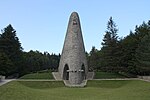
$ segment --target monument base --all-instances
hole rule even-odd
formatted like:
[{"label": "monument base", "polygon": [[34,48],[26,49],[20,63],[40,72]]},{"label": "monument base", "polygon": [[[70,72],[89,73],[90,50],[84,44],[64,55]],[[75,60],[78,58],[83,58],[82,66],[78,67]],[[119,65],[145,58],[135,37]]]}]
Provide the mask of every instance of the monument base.
[{"label": "monument base", "polygon": [[59,73],[60,72],[52,72],[52,74],[54,78],[54,79],[59,81],[63,79],[61,77]]},{"label": "monument base", "polygon": [[70,84],[69,80],[63,80],[65,85],[65,86],[72,87],[85,87],[87,83],[87,80],[83,80],[81,84]]},{"label": "monument base", "polygon": [[88,72],[87,77],[87,78],[88,79],[86,80],[81,81],[83,82],[80,84],[72,84],[68,81],[70,80],[64,80],[62,79],[59,72],[52,72],[52,74],[54,78],[54,79],[59,81],[63,80],[64,84],[66,85],[64,86],[73,87],[85,87],[87,83],[87,80],[88,80],[92,80],[94,78],[94,74],[96,73],[92,72]]}]

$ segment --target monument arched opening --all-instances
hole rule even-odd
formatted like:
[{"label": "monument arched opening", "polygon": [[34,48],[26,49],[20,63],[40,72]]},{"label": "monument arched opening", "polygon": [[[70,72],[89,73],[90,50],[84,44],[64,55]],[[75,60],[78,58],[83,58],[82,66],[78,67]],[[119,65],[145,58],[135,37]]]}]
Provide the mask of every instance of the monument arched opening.
[{"label": "monument arched opening", "polygon": [[82,80],[85,80],[86,79],[85,75],[86,77],[85,72],[85,67],[83,63],[81,67],[81,70],[82,74],[81,72]]},{"label": "monument arched opening", "polygon": [[65,80],[69,80],[69,68],[68,64],[65,64],[65,66],[63,72],[63,79]]}]

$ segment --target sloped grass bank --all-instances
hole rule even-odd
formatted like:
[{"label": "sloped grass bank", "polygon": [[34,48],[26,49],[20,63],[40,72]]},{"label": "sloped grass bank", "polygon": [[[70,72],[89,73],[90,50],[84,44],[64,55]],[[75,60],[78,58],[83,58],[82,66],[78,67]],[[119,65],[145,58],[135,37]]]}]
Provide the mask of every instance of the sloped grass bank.
[{"label": "sloped grass bank", "polygon": [[53,76],[51,71],[42,71],[44,72],[39,72],[35,73],[27,74],[19,78],[22,79],[53,79]]},{"label": "sloped grass bank", "polygon": [[65,87],[62,81],[43,81],[45,82],[39,81],[14,81],[4,85],[0,87],[0,100],[149,100],[150,96],[150,83],[138,80],[120,80],[115,81],[111,80],[102,80],[104,81],[96,80],[91,80],[93,81],[88,81],[88,83],[86,87],[84,88],[71,88]]},{"label": "sloped grass bank", "polygon": [[103,72],[95,72],[95,74],[94,78],[97,79],[107,79],[120,78],[129,78],[127,76],[117,73]]}]

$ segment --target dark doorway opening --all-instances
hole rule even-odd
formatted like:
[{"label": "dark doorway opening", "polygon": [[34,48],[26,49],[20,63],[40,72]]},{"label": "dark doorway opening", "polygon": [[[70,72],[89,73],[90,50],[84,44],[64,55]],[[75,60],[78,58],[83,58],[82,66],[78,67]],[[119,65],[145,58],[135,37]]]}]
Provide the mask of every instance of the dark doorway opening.
[{"label": "dark doorway opening", "polygon": [[81,67],[82,73],[81,72],[82,76],[82,80],[86,79],[85,74],[85,67],[83,63]]},{"label": "dark doorway opening", "polygon": [[67,64],[66,63],[63,71],[63,79],[65,80],[69,80],[69,71],[68,73],[69,68]]}]

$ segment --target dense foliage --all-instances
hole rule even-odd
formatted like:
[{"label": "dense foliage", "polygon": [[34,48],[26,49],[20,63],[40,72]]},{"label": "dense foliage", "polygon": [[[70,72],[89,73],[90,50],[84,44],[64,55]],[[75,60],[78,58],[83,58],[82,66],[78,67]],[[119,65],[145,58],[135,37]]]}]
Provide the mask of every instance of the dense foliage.
[{"label": "dense foliage", "polygon": [[28,52],[24,52],[18,37],[17,38],[15,29],[13,29],[12,25],[9,25],[1,31],[3,32],[0,35],[0,75],[11,76],[12,74],[13,78],[15,76],[19,76],[23,75],[27,73],[34,72],[41,70],[49,69],[54,70],[56,70],[58,66],[60,57],[60,55],[51,54],[51,55],[47,52],[42,53],[38,51],[32,51],[32,50]]},{"label": "dense foliage", "polygon": [[122,39],[118,39],[118,35],[117,34],[118,30],[111,16],[110,18],[107,25],[107,30],[102,43],[102,47],[101,50],[96,50],[98,49],[93,48],[88,56],[89,68],[95,70],[105,71],[114,72],[120,73],[120,72],[132,74],[137,75],[150,75],[150,21],[147,23],[143,22],[143,24],[135,27],[135,31],[134,32],[130,32],[130,34]]},{"label": "dense foliage", "polygon": [[52,54],[51,55],[47,52],[42,53],[38,51],[32,51],[32,50],[28,52],[23,52],[23,64],[21,68],[20,66],[20,75],[22,75],[32,72],[37,72],[41,70],[45,70],[49,69],[54,71],[57,70],[57,69],[59,65],[58,65],[59,63],[60,55]]}]

